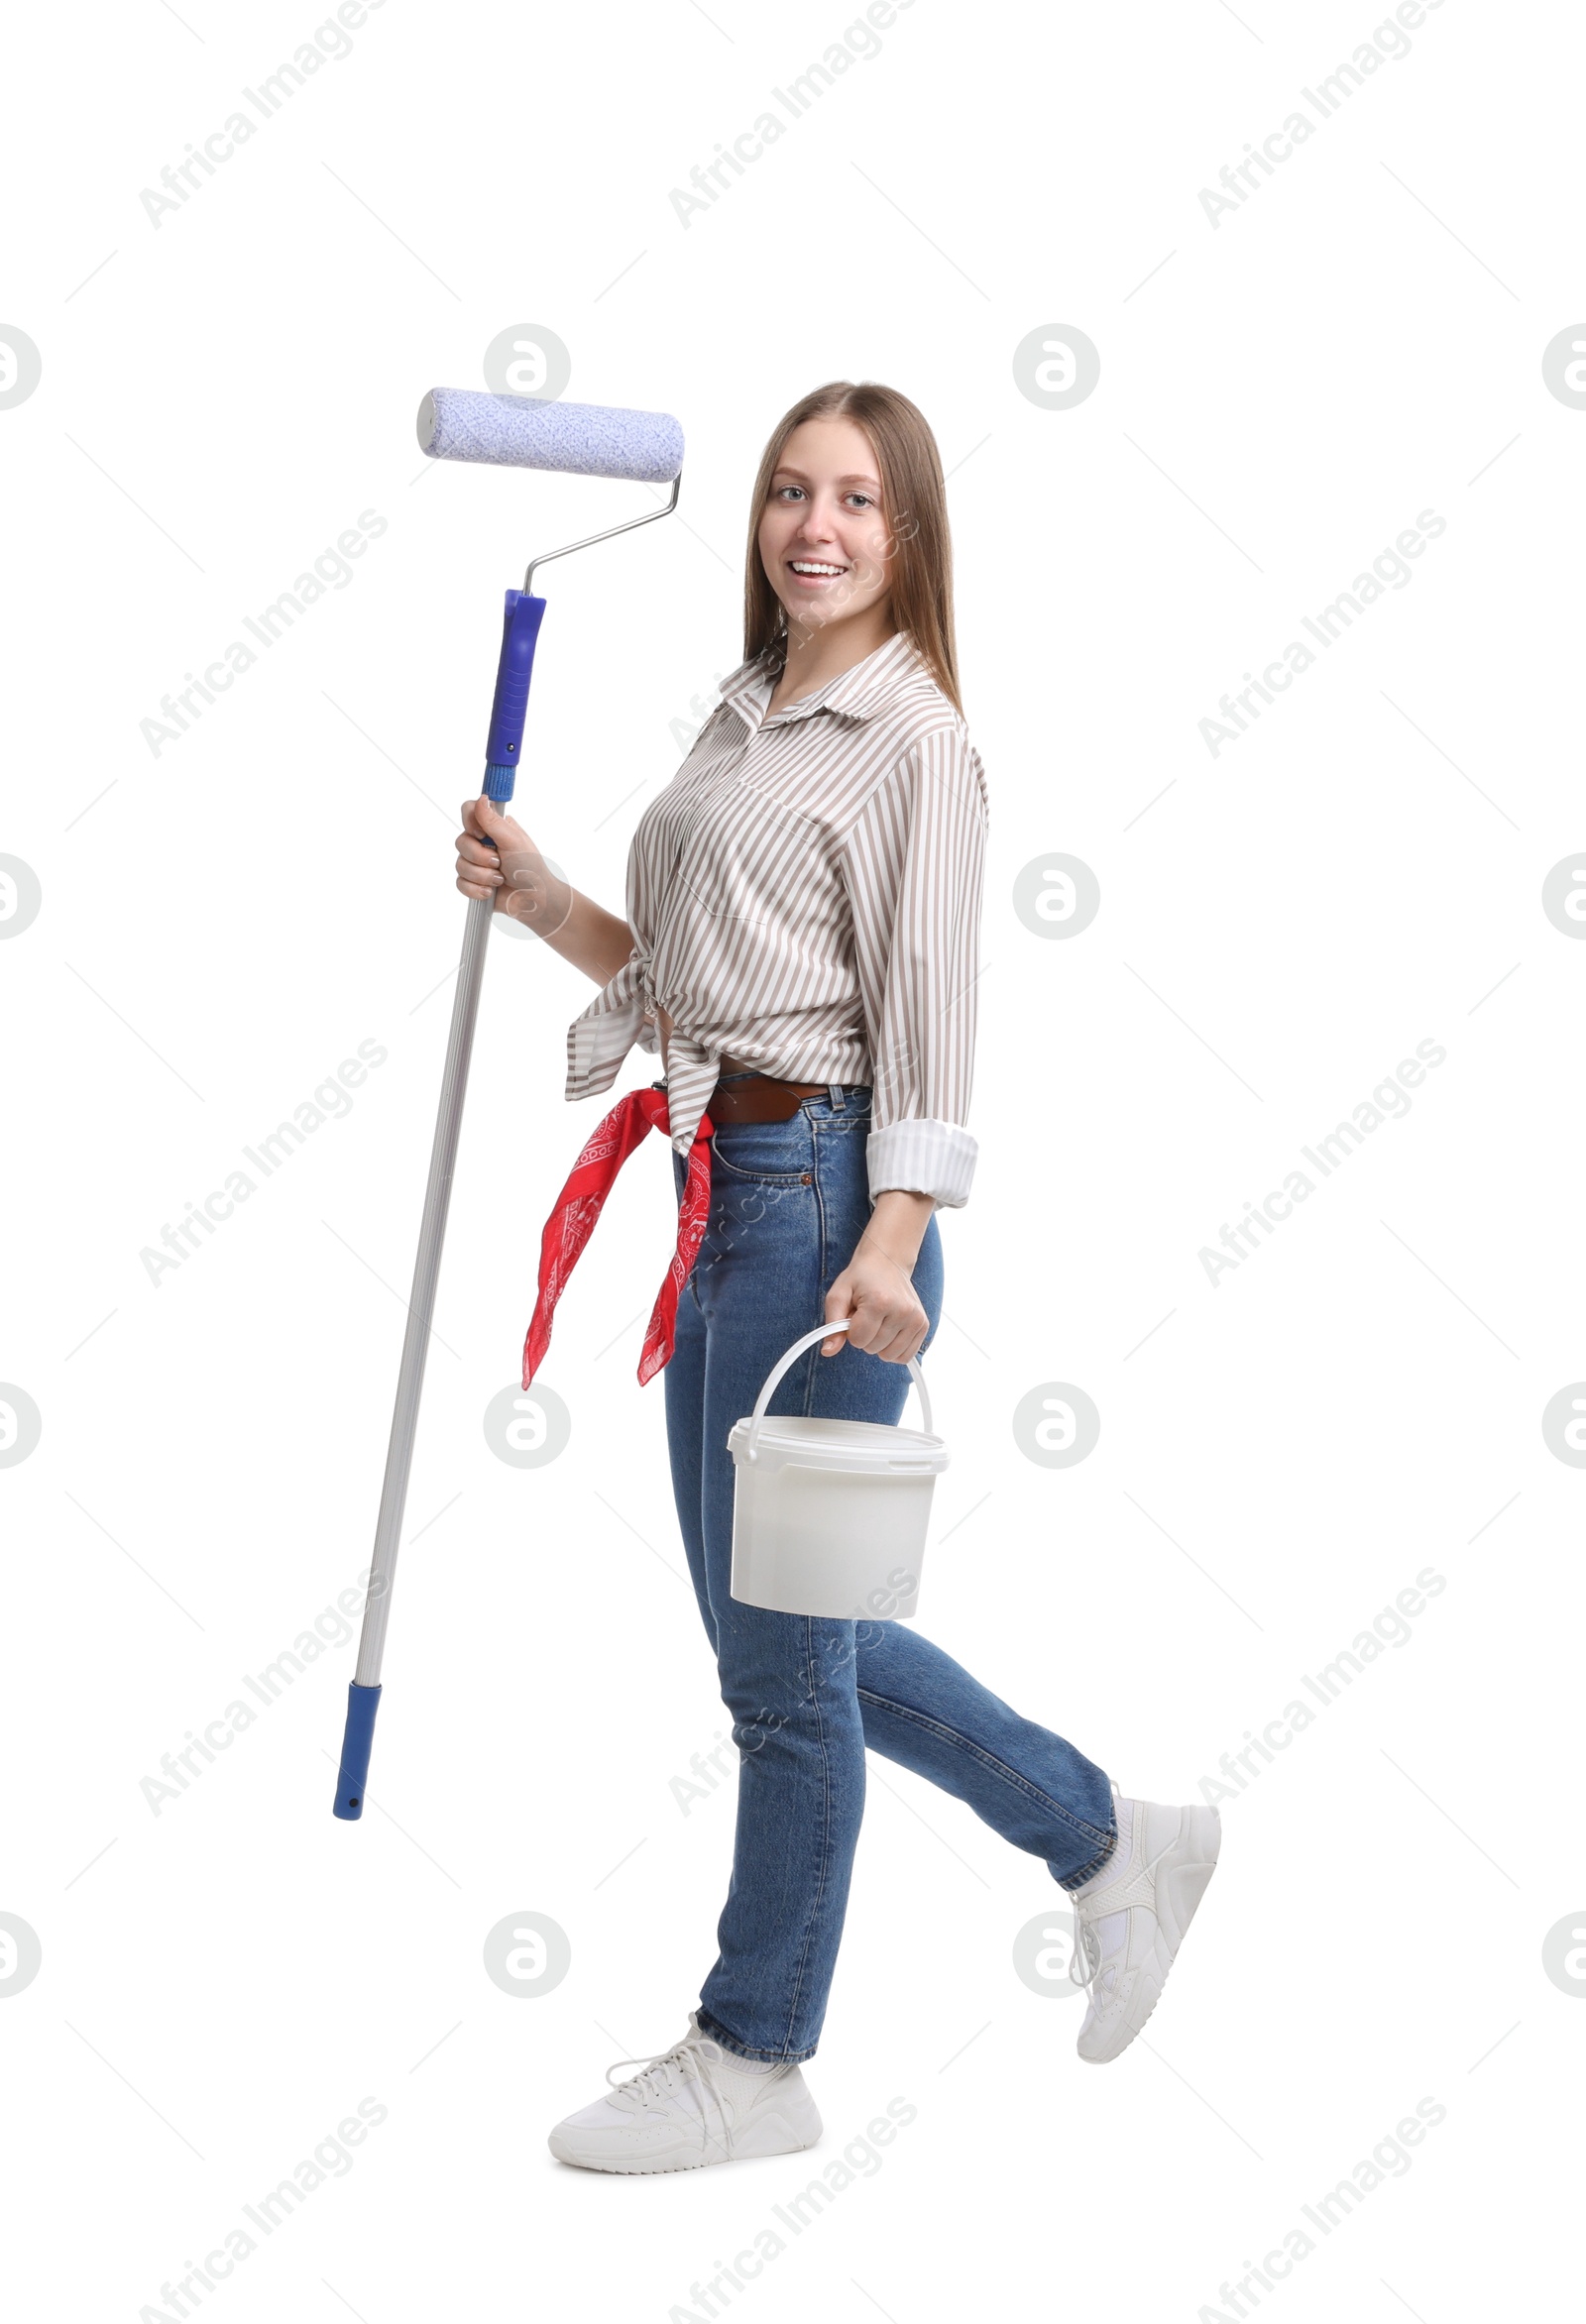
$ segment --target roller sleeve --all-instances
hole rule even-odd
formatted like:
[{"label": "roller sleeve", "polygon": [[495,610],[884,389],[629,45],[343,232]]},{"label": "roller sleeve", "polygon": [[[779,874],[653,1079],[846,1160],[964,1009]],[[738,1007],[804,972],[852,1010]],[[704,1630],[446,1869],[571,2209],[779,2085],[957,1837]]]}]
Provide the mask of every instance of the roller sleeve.
[{"label": "roller sleeve", "polygon": [[425,395],[419,409],[417,431],[420,448],[432,458],[493,465],[511,465],[552,472],[669,483],[680,474],[685,446],[681,426],[671,414],[436,387]]}]

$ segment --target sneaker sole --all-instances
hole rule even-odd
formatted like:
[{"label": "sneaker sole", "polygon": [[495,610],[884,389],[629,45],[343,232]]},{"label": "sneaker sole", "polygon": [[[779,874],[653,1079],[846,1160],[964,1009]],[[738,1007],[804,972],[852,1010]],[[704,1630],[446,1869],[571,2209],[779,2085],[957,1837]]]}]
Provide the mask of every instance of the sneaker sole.
[{"label": "sneaker sole", "polygon": [[1220,1853],[1221,1820],[1214,1807],[1183,1809],[1179,1832],[1151,1863],[1155,1876],[1157,1929],[1151,1957],[1140,1964],[1136,1991],[1151,1996],[1143,2012],[1120,2026],[1110,2047],[1097,2052],[1078,2051],[1085,2063],[1111,2062],[1127,2047],[1150,2020],[1178,1951],[1214,1871]]},{"label": "sneaker sole", "polygon": [[748,2127],[730,2155],[718,2152],[701,2152],[697,2146],[680,2147],[629,2158],[614,2156],[597,2156],[579,2150],[572,2140],[560,2141],[555,2130],[548,2136],[547,2147],[555,2158],[572,2166],[623,2175],[662,2174],[743,2159],[759,2159],[804,2151],[818,2144],[824,2133],[820,2119],[796,2126],[780,2113]]}]

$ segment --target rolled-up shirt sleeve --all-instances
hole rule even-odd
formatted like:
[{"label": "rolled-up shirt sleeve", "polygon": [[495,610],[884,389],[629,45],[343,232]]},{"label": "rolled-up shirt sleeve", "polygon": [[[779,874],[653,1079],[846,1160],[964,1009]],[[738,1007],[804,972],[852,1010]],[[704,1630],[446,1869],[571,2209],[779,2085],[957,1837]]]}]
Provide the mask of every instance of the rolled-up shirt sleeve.
[{"label": "rolled-up shirt sleeve", "polygon": [[894,1188],[930,1194],[938,1207],[961,1207],[967,1201],[978,1146],[965,1126],[971,1092],[978,1004],[980,919],[988,814],[985,778],[979,757],[962,729],[944,728],[914,742],[867,799],[847,840],[842,866],[852,912],[856,967],[872,1060],[872,1124],[867,1146],[869,1196]]}]

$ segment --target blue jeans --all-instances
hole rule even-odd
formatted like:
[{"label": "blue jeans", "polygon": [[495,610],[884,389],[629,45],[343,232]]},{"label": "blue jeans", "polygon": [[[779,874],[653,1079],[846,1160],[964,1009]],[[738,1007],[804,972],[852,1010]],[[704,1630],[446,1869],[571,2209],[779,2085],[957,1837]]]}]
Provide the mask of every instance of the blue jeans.
[{"label": "blue jeans", "polygon": [[[725,1444],[734,1422],[751,1411],[767,1376],[795,1339],[824,1320],[826,1292],[849,1262],[871,1214],[866,1164],[870,1088],[835,1083],[784,1122],[725,1126],[714,1134],[709,1224],[679,1304],[674,1352],[663,1373],[671,1474],[684,1545],[740,1756],[734,1868],[718,1932],[720,1954],[701,1988],[700,2027],[730,2050],[749,2057],[800,2060],[815,2052],[838,1954],[864,1799],[866,1746],[944,1788],[1072,1890],[1090,1875],[1116,1845],[1109,1782],[1103,1771],[1057,1734],[1015,1713],[937,1646],[897,1620],[838,1620],[790,1615],[743,1605],[730,1595],[735,1470]],[[911,1387],[908,1369],[847,1345],[830,1359],[814,1343],[787,1371],[768,1410],[898,1423]],[[942,1242],[933,1214],[912,1276],[935,1337],[943,1299]],[[681,1202],[686,1165],[674,1153],[675,1185]]]}]

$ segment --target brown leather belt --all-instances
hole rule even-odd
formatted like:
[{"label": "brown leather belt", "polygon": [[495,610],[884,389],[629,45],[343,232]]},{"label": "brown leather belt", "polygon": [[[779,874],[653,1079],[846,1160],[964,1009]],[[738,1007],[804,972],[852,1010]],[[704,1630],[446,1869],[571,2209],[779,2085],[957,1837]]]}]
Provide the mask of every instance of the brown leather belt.
[{"label": "brown leather belt", "polygon": [[716,1083],[705,1106],[713,1125],[766,1122],[789,1119],[805,1098],[827,1092],[830,1082],[795,1082],[755,1072],[752,1076]]}]

